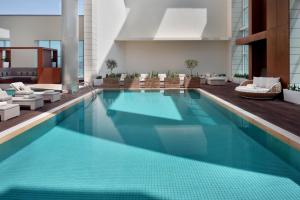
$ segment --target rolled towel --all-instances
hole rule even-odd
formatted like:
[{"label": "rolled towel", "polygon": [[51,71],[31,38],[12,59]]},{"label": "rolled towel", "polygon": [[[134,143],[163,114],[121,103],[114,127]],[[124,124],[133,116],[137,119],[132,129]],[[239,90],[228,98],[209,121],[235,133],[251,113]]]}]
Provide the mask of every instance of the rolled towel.
[{"label": "rolled towel", "polygon": [[24,95],[24,99],[32,99],[36,98],[36,95],[32,94],[30,95]]},{"label": "rolled towel", "polygon": [[7,102],[0,102],[0,106],[8,105],[7,104]]},{"label": "rolled towel", "polygon": [[56,91],[53,90],[48,90],[44,91],[44,93],[52,93]]}]

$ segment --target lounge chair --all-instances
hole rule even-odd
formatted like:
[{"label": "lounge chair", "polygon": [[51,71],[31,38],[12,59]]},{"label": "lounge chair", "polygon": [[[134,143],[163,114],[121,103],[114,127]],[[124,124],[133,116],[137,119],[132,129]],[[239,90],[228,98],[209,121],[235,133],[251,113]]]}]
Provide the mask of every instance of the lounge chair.
[{"label": "lounge chair", "polygon": [[125,84],[125,80],[127,76],[127,74],[121,74],[121,76],[119,80],[119,84],[120,86],[124,86]]},{"label": "lounge chair", "polygon": [[139,78],[140,86],[140,88],[143,88],[145,86],[145,82],[149,75],[147,74],[141,74]]},{"label": "lounge chair", "polygon": [[17,83],[13,83],[9,85],[16,90],[15,95],[17,97],[22,97],[27,95],[31,95],[31,98],[33,95],[38,96],[42,96],[45,102],[46,101],[55,102],[60,100],[61,98],[61,94],[58,92],[53,91],[55,90],[47,90],[40,92],[35,92],[29,87],[25,85],[21,82],[15,82]]},{"label": "lounge chair", "polygon": [[12,104],[5,102],[0,102],[0,115],[1,121],[6,121],[12,118],[16,117],[20,115],[20,106],[17,104]]},{"label": "lounge chair", "polygon": [[160,88],[164,88],[165,86],[165,78],[168,76],[165,74],[158,74],[158,76],[160,80]]},{"label": "lounge chair", "polygon": [[228,77],[217,75],[219,74],[213,74],[213,75],[209,73],[208,72],[205,76],[206,80],[206,83],[209,85],[217,86],[221,85],[225,85],[228,79],[226,78]]},{"label": "lounge chair", "polygon": [[235,88],[235,90],[240,96],[245,98],[260,99],[272,99],[279,95],[282,91],[282,86],[280,82],[280,78],[268,77],[254,77],[254,79],[245,81]]},{"label": "lounge chair", "polygon": [[8,104],[12,103],[12,97],[8,95],[6,91],[3,91],[0,87],[0,102],[7,102]]},{"label": "lounge chair", "polygon": [[179,74],[180,86],[180,88],[184,88],[185,86],[185,82],[186,74]]},{"label": "lounge chair", "polygon": [[32,110],[35,110],[44,106],[44,101],[43,97],[35,95],[24,95],[26,96],[18,97],[13,97],[12,100],[14,104],[18,104],[22,107],[29,107],[31,111]]}]

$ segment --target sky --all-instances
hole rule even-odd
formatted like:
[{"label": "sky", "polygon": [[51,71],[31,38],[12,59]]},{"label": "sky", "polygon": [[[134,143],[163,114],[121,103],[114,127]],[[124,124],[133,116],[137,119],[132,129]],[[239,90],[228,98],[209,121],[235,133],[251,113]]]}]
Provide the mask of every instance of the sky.
[{"label": "sky", "polygon": [[[61,0],[0,0],[0,15],[60,15],[61,13]],[[83,13],[83,0],[79,0],[79,14],[82,15]]]}]

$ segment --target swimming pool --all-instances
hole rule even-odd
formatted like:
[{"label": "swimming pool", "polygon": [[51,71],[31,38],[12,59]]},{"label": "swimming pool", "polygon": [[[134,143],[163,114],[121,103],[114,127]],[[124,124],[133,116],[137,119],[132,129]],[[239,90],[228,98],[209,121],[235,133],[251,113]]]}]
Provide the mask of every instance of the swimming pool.
[{"label": "swimming pool", "polygon": [[295,157],[299,156],[299,152],[242,119],[236,115],[217,105],[206,97],[193,90],[182,92],[175,90],[170,91],[104,91],[98,95],[97,99],[91,103],[87,100],[80,103],[8,142],[0,145],[0,199],[115,199],[147,199],[151,200],[204,199],[300,199],[300,182],[299,161]]}]

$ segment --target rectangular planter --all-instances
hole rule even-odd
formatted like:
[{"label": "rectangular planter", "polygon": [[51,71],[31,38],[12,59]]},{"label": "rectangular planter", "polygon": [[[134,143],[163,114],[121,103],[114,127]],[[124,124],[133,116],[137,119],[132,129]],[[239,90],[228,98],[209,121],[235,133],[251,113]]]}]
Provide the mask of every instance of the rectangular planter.
[{"label": "rectangular planter", "polygon": [[130,88],[128,89],[133,88],[137,88],[141,87],[139,85],[139,79],[137,78],[132,79],[130,78],[126,78],[124,82],[124,88]]},{"label": "rectangular planter", "polygon": [[93,81],[93,85],[97,87],[101,86],[103,83],[103,79],[94,79]]},{"label": "rectangular planter", "polygon": [[103,87],[108,88],[119,88],[119,79],[117,78],[104,78],[103,81]]},{"label": "rectangular planter", "polygon": [[286,89],[283,90],[284,96],[284,101],[285,101],[296,104],[300,105],[300,92],[298,91],[294,91]]},{"label": "rectangular planter", "polygon": [[185,88],[200,88],[200,77],[191,77],[193,78],[187,77],[185,80]]},{"label": "rectangular planter", "polygon": [[160,88],[160,82],[159,78],[147,78],[145,82],[145,86],[143,87],[148,88]]},{"label": "rectangular planter", "polygon": [[178,78],[166,78],[165,81],[165,88],[180,88],[180,79]]}]

